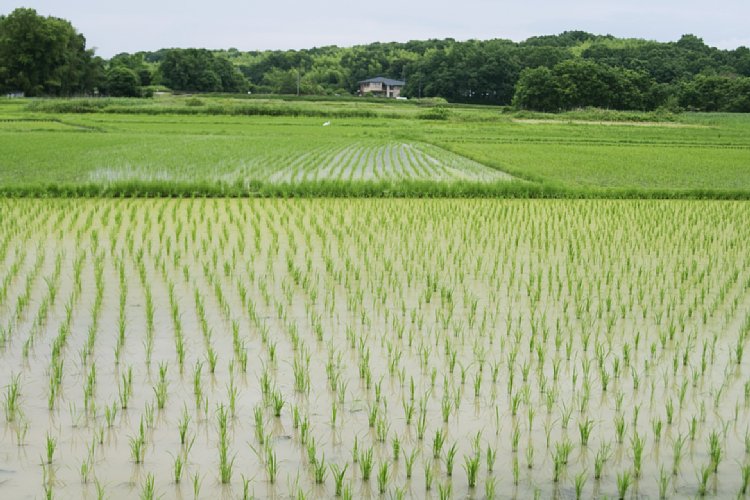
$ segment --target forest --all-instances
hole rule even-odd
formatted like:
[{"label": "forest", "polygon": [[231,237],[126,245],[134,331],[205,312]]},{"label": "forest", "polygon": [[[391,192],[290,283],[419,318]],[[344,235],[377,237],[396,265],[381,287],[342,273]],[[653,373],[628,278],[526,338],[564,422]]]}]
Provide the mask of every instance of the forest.
[{"label": "forest", "polygon": [[329,46],[298,50],[245,51],[237,49],[167,48],[151,51],[118,54],[106,61],[87,48],[85,38],[66,20],[38,15],[33,9],[18,9],[0,18],[0,93],[23,91],[26,96],[78,96],[83,95],[148,96],[157,91],[348,96],[357,95],[358,81],[378,75],[407,81],[402,94],[410,98],[436,97],[459,103],[504,105],[524,109],[554,112],[589,107],[629,110],[645,110],[750,112],[750,50],[746,46],[726,51],[708,46],[700,37],[688,33],[673,43],[621,38],[578,31],[534,37],[518,42],[503,39],[459,41],[452,39],[378,43],[348,47]]}]

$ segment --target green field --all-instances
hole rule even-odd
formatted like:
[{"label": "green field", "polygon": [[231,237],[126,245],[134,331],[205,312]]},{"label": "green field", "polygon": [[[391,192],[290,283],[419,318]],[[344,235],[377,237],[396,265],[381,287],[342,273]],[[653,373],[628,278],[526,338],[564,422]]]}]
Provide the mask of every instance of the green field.
[{"label": "green field", "polygon": [[358,498],[629,498],[742,497],[750,484],[750,366],[744,353],[750,334],[750,204],[738,201],[632,200],[199,199],[177,200],[0,199],[0,480],[6,497],[124,498],[165,497]]},{"label": "green field", "polygon": [[290,194],[379,195],[383,194],[590,197],[713,197],[746,198],[750,195],[750,117],[743,115],[664,115],[585,111],[553,116],[505,113],[503,108],[435,105],[430,103],[341,100],[327,101],[203,98],[172,97],[149,100],[103,100],[37,101],[30,104],[7,101],[0,104],[0,191],[22,194]]},{"label": "green field", "polygon": [[539,498],[744,497],[750,487],[750,365],[744,353],[750,336],[750,196],[750,116],[645,114],[587,110],[552,116],[443,103],[176,96],[147,100],[0,101],[0,490],[9,497],[188,498]]},{"label": "green field", "polygon": [[630,188],[647,191],[651,189],[691,189],[747,191],[750,187],[750,116],[743,121],[734,121],[731,116],[715,116],[713,121],[703,122],[700,117],[685,116],[677,123],[639,123],[603,124],[592,122],[517,121],[486,128],[479,126],[455,139],[447,128],[438,132],[435,142],[491,166],[502,169],[514,175],[541,183],[550,183],[568,187]]}]

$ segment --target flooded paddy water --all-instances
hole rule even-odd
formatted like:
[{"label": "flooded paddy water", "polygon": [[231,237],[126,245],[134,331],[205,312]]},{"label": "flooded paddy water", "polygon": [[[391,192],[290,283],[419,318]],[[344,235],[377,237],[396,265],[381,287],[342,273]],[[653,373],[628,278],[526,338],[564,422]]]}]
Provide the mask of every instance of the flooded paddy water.
[{"label": "flooded paddy water", "polygon": [[333,497],[366,498],[541,498],[738,496],[750,480],[750,368],[745,350],[750,327],[750,204],[737,202],[425,200],[4,200],[0,202],[0,491],[2,498],[133,498]]}]

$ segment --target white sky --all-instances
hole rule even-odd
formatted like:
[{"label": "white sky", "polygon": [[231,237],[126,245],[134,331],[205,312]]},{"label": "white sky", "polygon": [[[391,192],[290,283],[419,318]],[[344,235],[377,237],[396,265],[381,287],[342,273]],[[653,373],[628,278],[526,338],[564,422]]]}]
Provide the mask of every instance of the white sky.
[{"label": "white sky", "polygon": [[87,39],[89,47],[96,47],[98,56],[109,57],[117,53],[173,47],[196,47],[216,49],[235,47],[240,50],[295,49],[327,45],[349,46],[377,41],[402,41],[452,37],[459,40],[501,38],[519,41],[531,36],[553,34],[575,29],[601,34],[667,41],[677,40],[684,33],[696,34],[711,46],[732,49],[741,45],[750,46],[750,0],[537,0],[414,0],[410,2],[339,0],[298,1],[286,0],[207,0],[132,0],[112,2],[105,0],[26,0],[23,5],[12,5],[10,0],[0,0],[0,13],[6,14],[19,6],[35,8],[41,15],[51,15],[69,20]]}]

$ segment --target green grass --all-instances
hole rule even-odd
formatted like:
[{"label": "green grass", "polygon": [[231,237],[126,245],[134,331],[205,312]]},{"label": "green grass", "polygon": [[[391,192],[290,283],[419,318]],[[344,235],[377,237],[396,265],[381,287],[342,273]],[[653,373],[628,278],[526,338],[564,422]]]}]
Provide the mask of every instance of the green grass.
[{"label": "green grass", "polygon": [[384,117],[395,119],[418,116],[425,104],[419,105],[415,102],[400,105],[380,99],[312,100],[289,98],[283,99],[265,97],[251,98],[206,95],[197,97],[189,96],[163,97],[152,99],[113,98],[40,100],[32,101],[27,107],[28,111],[42,113],[70,113],[87,114],[96,113],[119,114],[137,114],[160,115],[164,114],[187,115],[272,116],[346,118],[361,118]]},{"label": "green grass", "polygon": [[457,153],[464,153],[480,162],[500,168],[516,176],[537,182],[572,187],[628,188],[641,190],[664,189],[750,190],[750,149],[740,148],[731,148],[652,145],[606,145],[561,143],[543,144],[521,143],[517,144],[473,144],[451,145]]},{"label": "green grass", "polygon": [[500,123],[466,125],[467,131],[459,136],[446,124],[431,124],[426,127],[433,143],[489,166],[504,170],[514,176],[534,182],[566,188],[612,188],[638,190],[674,190],[747,191],[750,186],[750,116],[720,115],[700,116],[684,115],[679,123],[647,124],[617,122],[602,124],[555,120],[523,121],[519,120]]},{"label": "green grass", "polygon": [[646,198],[750,198],[750,115],[626,113],[587,109],[560,115],[513,113],[503,108],[451,105],[446,120],[423,120],[430,110],[425,103],[369,99],[317,100],[199,96],[200,106],[188,105],[190,97],[179,96],[147,100],[117,99],[0,101],[0,194],[32,196],[438,196]]}]

